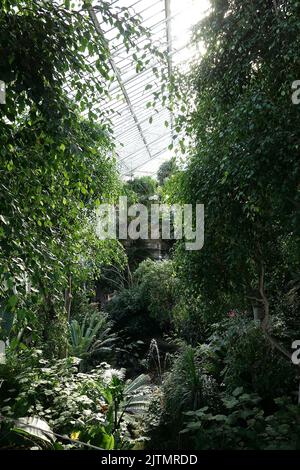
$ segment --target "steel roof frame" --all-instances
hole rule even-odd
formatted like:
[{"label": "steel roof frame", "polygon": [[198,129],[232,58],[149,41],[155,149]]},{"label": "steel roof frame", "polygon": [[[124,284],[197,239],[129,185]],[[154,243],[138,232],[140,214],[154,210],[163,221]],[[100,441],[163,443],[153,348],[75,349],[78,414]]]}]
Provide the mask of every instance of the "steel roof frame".
[{"label": "steel roof frame", "polygon": [[[172,140],[172,119],[171,112],[160,105],[156,111],[152,107],[148,108],[142,104],[150,101],[154,92],[161,89],[151,68],[157,64],[153,63],[139,73],[130,73],[133,68],[131,64],[132,60],[122,43],[116,47],[111,47],[112,53],[109,60],[111,69],[115,77],[115,83],[110,91],[110,101],[105,100],[94,109],[109,113],[112,107],[111,119],[116,139],[116,149],[120,171],[125,176],[131,176],[136,171],[141,174],[142,167],[157,158],[168,150],[168,145]],[[167,72],[170,76],[172,72],[172,55],[176,52],[172,48],[170,0],[159,0],[143,8],[143,1],[139,0],[132,3],[128,8],[142,7],[136,14],[142,16],[142,24],[157,17],[158,21],[149,27],[151,32],[156,36],[156,31],[159,26],[158,34],[162,34],[161,43],[165,44],[167,61]],[[115,29],[111,27],[106,31],[98,17],[97,9],[91,7],[88,12],[98,34],[105,37]],[[159,9],[156,12],[143,19],[142,14],[155,7]],[[157,121],[153,125],[149,123],[150,116]],[[118,7],[119,0],[115,0],[110,3]],[[152,84],[152,89],[145,90],[146,84]],[[138,41],[141,43],[148,40],[146,36]],[[165,120],[169,122],[169,126],[163,129]],[[108,43],[114,42],[114,36]],[[134,163],[134,168],[129,167]],[[123,102],[119,98],[119,94],[122,98]],[[91,61],[91,65],[95,62]]]}]

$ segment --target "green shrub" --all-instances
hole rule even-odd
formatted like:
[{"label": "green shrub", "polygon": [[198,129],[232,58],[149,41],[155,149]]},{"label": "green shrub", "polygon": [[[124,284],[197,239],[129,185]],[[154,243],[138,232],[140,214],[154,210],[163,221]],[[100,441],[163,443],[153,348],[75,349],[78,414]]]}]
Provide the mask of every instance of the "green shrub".
[{"label": "green shrub", "polygon": [[181,432],[182,444],[196,450],[221,449],[265,449],[300,449],[300,407],[292,404],[286,399],[277,399],[276,403],[278,407],[275,413],[268,416],[260,406],[260,397],[256,394],[246,394],[241,387],[234,390],[232,395],[222,395],[222,409],[220,413],[216,414],[207,406],[195,411],[190,411],[185,413],[188,419],[184,428]]},{"label": "green shrub", "polygon": [[0,366],[0,390],[2,423],[0,430],[1,438],[6,445],[14,447],[16,443],[13,436],[14,423],[31,418],[36,418],[46,423],[54,433],[65,435],[74,440],[78,439],[106,449],[126,447],[133,443],[129,432],[128,423],[142,411],[146,411],[151,394],[148,376],[139,376],[133,381],[124,382],[124,370],[112,369],[107,363],[103,363],[88,373],[79,373],[78,368],[78,360],[71,358],[55,361],[47,361],[41,357],[41,351],[35,350],[30,355],[26,354],[18,356],[20,362],[9,363]]},{"label": "green shrub", "polygon": [[141,263],[133,275],[133,287],[121,290],[106,307],[112,319],[117,326],[119,330],[124,330],[133,338],[137,339],[150,338],[170,329],[172,324],[173,310],[176,300],[176,294],[177,280],[174,274],[172,261],[167,261],[157,262],[147,259]]},{"label": "green shrub", "polygon": [[157,262],[149,259],[142,262],[134,274],[134,281],[138,294],[141,303],[148,312],[150,317],[162,325],[169,325],[172,321],[172,311],[175,305],[176,296],[176,292],[178,281],[175,276],[174,268],[171,260]]},{"label": "green shrub", "polygon": [[207,339],[213,332],[212,328],[213,320],[217,321],[216,315],[215,319],[213,316],[199,297],[194,296],[191,292],[184,292],[180,297],[173,310],[173,320],[175,329],[179,336],[189,343],[195,346],[200,342],[205,342]]},{"label": "green shrub", "polygon": [[286,359],[281,357],[277,350],[274,350],[266,339],[258,322],[237,313],[235,317],[226,319],[221,323],[215,326],[215,333],[211,336],[209,346],[218,358],[220,370],[220,378],[224,383],[228,391],[232,391],[237,387],[241,386],[248,392],[256,392],[267,402],[272,402],[272,398],[278,397],[296,390],[295,373],[295,366]]},{"label": "green shrub", "polygon": [[159,406],[156,400],[156,410],[151,409],[151,416],[152,428],[150,424],[151,441],[148,448],[155,450],[160,449],[178,449],[179,443],[179,433],[183,426],[184,420],[184,412],[192,409],[196,409],[208,403],[216,410],[219,408],[218,387],[216,381],[208,372],[204,358],[205,352],[202,350],[181,342],[179,351],[173,359],[173,363],[170,371],[166,373],[163,378],[162,393]]},{"label": "green shrub", "polygon": [[117,294],[113,298],[106,307],[110,317],[119,331],[121,331],[127,336],[129,336],[134,339],[139,339],[151,336],[152,335],[159,330],[159,325],[151,318],[149,316],[141,301],[139,294],[135,287],[127,289],[124,289]]},{"label": "green shrub", "polygon": [[218,392],[216,381],[208,374],[203,360],[202,351],[186,344],[182,344],[179,352],[174,361],[171,371],[167,374],[163,384],[164,398],[164,405],[165,411],[171,418],[180,422],[182,413],[187,410],[196,409],[205,404],[217,407],[218,405],[217,390]]}]

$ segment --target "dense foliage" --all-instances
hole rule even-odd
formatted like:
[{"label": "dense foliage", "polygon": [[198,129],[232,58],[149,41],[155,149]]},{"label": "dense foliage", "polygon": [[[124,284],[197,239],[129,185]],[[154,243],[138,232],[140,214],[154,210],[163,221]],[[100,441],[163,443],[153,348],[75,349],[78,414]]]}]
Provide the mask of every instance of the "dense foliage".
[{"label": "dense foliage", "polygon": [[[42,448],[61,449],[94,446],[102,449],[147,448],[154,449],[299,449],[299,367],[291,362],[292,344],[300,334],[300,209],[299,108],[291,99],[293,82],[299,78],[300,2],[289,0],[227,0],[212,0],[209,13],[194,29],[192,41],[206,52],[193,62],[190,73],[183,77],[174,75],[161,88],[170,92],[168,111],[181,110],[174,118],[174,132],[180,136],[179,148],[189,153],[183,165],[173,158],[160,166],[156,179],[145,175],[121,182],[117,171],[110,118],[104,113],[95,114],[93,102],[106,99],[111,81],[109,44],[95,30],[91,17],[91,2],[81,2],[77,10],[68,2],[2,0],[0,14],[0,76],[7,84],[7,102],[0,106],[0,224],[0,332],[6,346],[6,364],[0,363],[0,437],[2,448]],[[95,234],[95,210],[102,202],[116,202],[119,195],[127,195],[129,203],[185,203],[205,205],[205,246],[199,251],[188,251],[180,240],[155,260],[144,239],[121,244],[116,240],[99,240]],[[139,71],[143,69],[142,53],[148,66],[147,54],[159,54],[149,43],[142,52],[136,46],[139,36],[145,33],[137,17],[131,17],[126,8],[116,9],[102,0],[96,6],[106,23],[117,28]],[[88,55],[96,58],[91,64]]]},{"label": "dense foliage", "polygon": [[[1,367],[1,393],[8,409],[2,408],[3,437],[15,423],[15,419],[23,419],[23,426],[35,415],[48,421],[57,430],[60,426],[56,419],[63,419],[62,408],[74,392],[74,403],[71,397],[69,411],[78,417],[91,416],[100,410],[94,397],[101,397],[101,388],[108,402],[119,403],[123,393],[122,383],[116,383],[118,373],[111,376],[105,392],[102,379],[89,370],[88,375],[74,375],[68,365],[73,360],[57,360],[71,354],[85,360],[81,369],[90,369],[96,356],[99,363],[111,350],[116,337],[110,330],[111,324],[106,315],[96,311],[83,312],[82,306],[94,290],[94,284],[104,267],[113,265],[122,270],[126,260],[124,249],[118,241],[100,240],[96,237],[94,211],[102,202],[115,202],[121,188],[115,160],[109,110],[95,113],[95,102],[101,103],[107,98],[110,85],[113,79],[110,66],[110,50],[105,38],[96,31],[91,16],[91,8],[95,7],[108,25],[116,27],[127,50],[137,50],[135,45],[141,34],[146,36],[144,51],[133,55],[139,72],[147,65],[141,58],[146,52],[154,53],[146,31],[142,27],[138,18],[131,16],[126,8],[112,7],[106,2],[79,2],[75,5],[68,1],[28,1],[2,0],[0,14],[0,77],[6,84],[6,102],[0,106],[1,178],[0,214],[1,226],[0,273],[1,337],[6,343],[7,364]],[[98,446],[108,448],[118,446],[115,439],[121,420],[118,409],[114,411],[113,423],[93,429]],[[80,433],[84,442],[93,440],[83,418]],[[75,421],[65,414],[66,430],[70,436]],[[14,398],[9,383],[15,372],[16,387]],[[34,362],[37,351],[42,351],[43,357],[39,363]],[[20,362],[18,371],[14,371],[14,364]],[[27,360],[23,363],[23,353],[27,354]],[[44,367],[47,360],[55,361]],[[14,445],[8,438],[7,446]]]},{"label": "dense foliage", "polygon": [[298,132],[299,108],[291,103],[291,85],[298,73],[299,7],[297,2],[277,2],[276,10],[272,2],[256,1],[246,5],[241,2],[219,2],[215,1],[210,15],[195,29],[195,41],[204,41],[207,50],[199,65],[194,66],[191,79],[196,93],[196,109],[191,118],[196,146],[187,169],[179,183],[180,198],[186,202],[200,202],[206,205],[205,249],[196,253],[178,255],[179,269],[185,272],[189,285],[211,305],[212,310],[248,307],[255,303],[254,296],[260,299],[259,281],[263,282],[269,296],[274,296],[272,306],[276,304],[282,294],[287,292],[296,280],[299,269],[299,165]]},{"label": "dense foliage", "polygon": [[[193,134],[194,142],[186,169],[177,173],[167,184],[166,195],[172,202],[201,203],[205,204],[205,243],[201,252],[186,252],[183,244],[178,244],[174,259],[181,289],[180,300],[174,311],[174,318],[186,341],[194,345],[194,353],[181,352],[166,383],[165,408],[162,418],[163,434],[174,432],[174,420],[168,409],[173,402],[185,404],[184,382],[187,357],[202,357],[202,366],[216,384],[214,403],[191,404],[181,411],[190,419],[182,426],[183,414],[176,420],[177,430],[182,427],[182,446],[199,449],[216,448],[299,448],[297,407],[298,369],[291,361],[292,343],[299,335],[299,183],[300,173],[298,139],[299,108],[292,103],[292,83],[299,74],[298,48],[300,21],[298,2],[283,1],[269,2],[256,0],[249,3],[238,1],[212,1],[210,14],[194,29],[194,42],[205,44],[206,52],[198,63],[194,64],[188,82],[195,95],[194,111],[187,117],[186,128]],[[202,383],[199,397],[203,396],[206,385]],[[193,372],[197,370],[197,361],[193,359]],[[176,432],[170,445],[175,445]]]}]

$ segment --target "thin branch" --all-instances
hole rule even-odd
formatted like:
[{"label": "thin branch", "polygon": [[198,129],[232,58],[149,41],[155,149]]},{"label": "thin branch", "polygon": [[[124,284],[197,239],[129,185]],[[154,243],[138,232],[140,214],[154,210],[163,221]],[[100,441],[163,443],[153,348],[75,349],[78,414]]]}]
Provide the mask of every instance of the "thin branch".
[{"label": "thin branch", "polygon": [[275,0],[273,0],[273,4],[276,16],[278,13],[278,8],[277,1]]},{"label": "thin branch", "polygon": [[270,312],[269,303],[265,291],[264,285],[265,271],[264,264],[265,263],[261,262],[261,269],[259,281],[259,290],[264,308],[264,317],[261,323],[262,330],[264,334],[273,347],[278,350],[280,353],[291,361],[292,354],[274,338],[268,332],[270,324]]},{"label": "thin branch", "polygon": [[261,262],[261,271],[259,279],[259,291],[264,308],[264,317],[261,325],[263,330],[266,331],[269,329],[269,322],[270,318],[269,309],[269,303],[265,293],[264,287],[264,283],[265,271],[264,264],[265,263]]}]

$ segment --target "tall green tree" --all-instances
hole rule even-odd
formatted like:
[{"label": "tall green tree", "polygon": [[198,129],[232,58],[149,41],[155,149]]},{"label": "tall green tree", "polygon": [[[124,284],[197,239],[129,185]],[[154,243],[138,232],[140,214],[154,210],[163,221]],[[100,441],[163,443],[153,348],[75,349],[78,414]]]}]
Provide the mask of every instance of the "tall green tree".
[{"label": "tall green tree", "polygon": [[293,1],[272,1],[256,0],[251,2],[212,0],[210,13],[194,30],[195,43],[203,42],[207,51],[192,70],[191,81],[196,98],[196,109],[187,122],[192,128],[195,140],[195,147],[186,170],[176,182],[180,200],[189,203],[205,203],[205,246],[200,252],[186,253],[183,246],[178,247],[177,262],[190,294],[198,296],[212,314],[218,312],[222,315],[231,308],[259,307],[262,325],[267,333],[271,322],[270,313],[275,310],[279,299],[287,293],[299,275],[300,259],[299,244],[299,189],[300,173],[299,140],[300,107],[292,103],[292,84],[300,75],[299,57],[300,3]]},{"label": "tall green tree", "polygon": [[[107,41],[95,28],[90,15],[92,7],[100,13],[104,22],[118,30],[126,48],[135,48],[137,37],[144,33],[137,19],[131,16],[126,9],[117,9],[104,2],[79,2],[72,4],[68,1],[2,0],[0,12],[0,79],[6,83],[6,103],[0,105],[0,223],[0,281],[1,309],[3,314],[17,314],[27,321],[33,310],[23,303],[27,295],[36,296],[34,308],[42,310],[45,318],[43,336],[47,340],[50,326],[55,324],[62,306],[70,296],[71,280],[83,280],[84,276],[92,276],[101,263],[107,264],[121,252],[113,242],[99,242],[92,233],[92,210],[103,201],[115,201],[120,186],[117,173],[109,119],[105,113],[95,113],[94,105],[103,101],[107,97],[112,78],[109,61],[110,53]],[[138,55],[135,60],[143,67]]]},{"label": "tall green tree", "polygon": [[167,178],[171,176],[176,172],[178,168],[177,167],[176,160],[174,157],[162,163],[159,168],[157,174],[157,178],[160,185],[163,186]]}]

